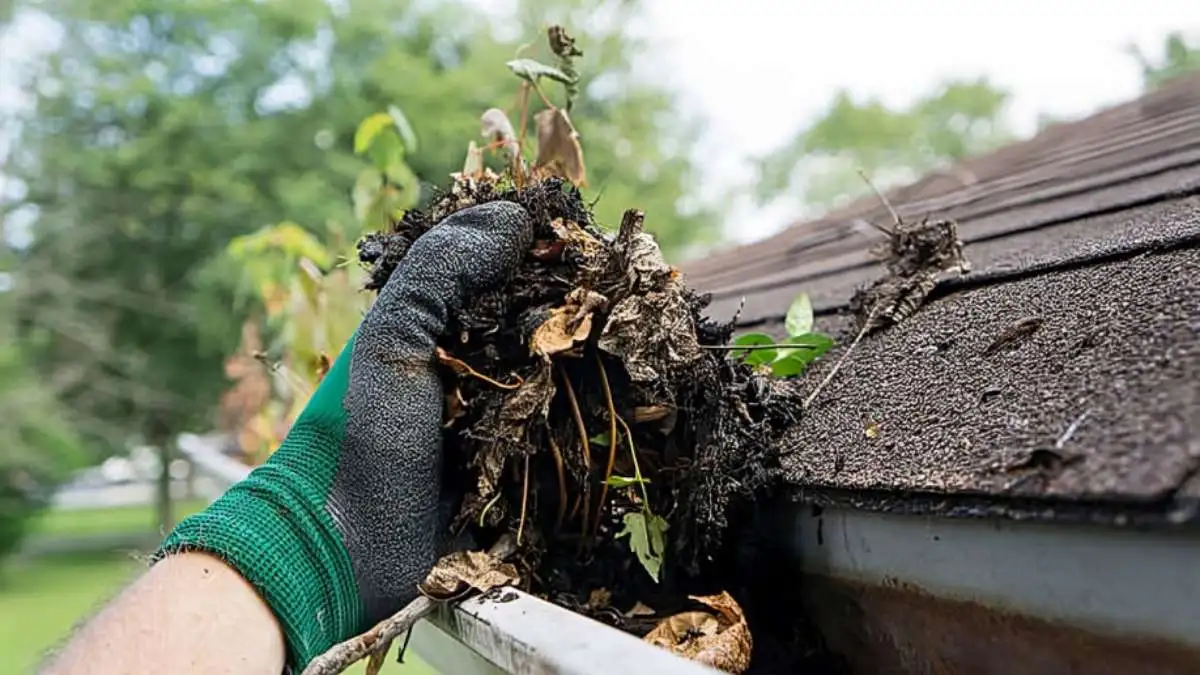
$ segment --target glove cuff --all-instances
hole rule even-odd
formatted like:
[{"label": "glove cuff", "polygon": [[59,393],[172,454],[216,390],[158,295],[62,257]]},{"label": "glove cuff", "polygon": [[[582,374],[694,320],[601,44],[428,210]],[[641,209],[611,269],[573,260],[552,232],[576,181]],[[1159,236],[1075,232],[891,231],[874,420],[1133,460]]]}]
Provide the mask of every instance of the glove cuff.
[{"label": "glove cuff", "polygon": [[310,445],[328,439],[304,438],[303,430],[295,428],[275,455],[201,512],[182,521],[162,543],[153,560],[181,551],[203,551],[222,558],[256,589],[274,613],[286,638],[289,664],[298,672],[329,647],[357,633],[365,619],[350,560],[333,522],[323,505],[326,490],[315,477],[332,475],[332,470],[312,472],[313,466],[294,467],[289,460],[288,444],[304,446],[301,457],[336,457],[334,453],[316,453]]}]

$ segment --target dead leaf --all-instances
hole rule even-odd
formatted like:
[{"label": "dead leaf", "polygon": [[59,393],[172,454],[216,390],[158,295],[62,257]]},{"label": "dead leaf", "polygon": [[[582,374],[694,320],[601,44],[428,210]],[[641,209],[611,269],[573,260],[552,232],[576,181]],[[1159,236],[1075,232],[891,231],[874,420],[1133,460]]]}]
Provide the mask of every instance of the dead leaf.
[{"label": "dead leaf", "polygon": [[622,615],[626,618],[631,618],[645,616],[652,616],[657,612],[640,601],[638,601],[632,608]]},{"label": "dead leaf", "polygon": [[576,318],[578,308],[566,305],[551,310],[549,318],[535,329],[531,343],[532,353],[548,356],[571,350],[576,344],[586,340],[592,328],[592,317],[589,312],[571,328],[571,321]]},{"label": "dead leaf", "polygon": [[725,592],[715,595],[689,597],[716,610],[716,614],[703,611],[691,611],[677,614],[662,621],[643,638],[645,642],[661,647],[686,658],[730,673],[741,674],[749,668],[752,645],[752,638],[742,610],[733,597]]},{"label": "dead leaf", "polygon": [[490,108],[481,115],[481,135],[502,148],[510,160],[520,155],[519,146],[513,126],[506,114],[498,108]]},{"label": "dead leaf", "polygon": [[703,353],[696,339],[696,328],[693,313],[684,296],[676,292],[653,292],[642,295],[630,295],[613,307],[598,342],[600,349],[622,359],[631,378],[636,382],[654,382],[664,376],[670,370],[687,367],[702,357]]},{"label": "dead leaf", "polygon": [[470,141],[462,170],[459,175],[464,178],[472,180],[478,180],[483,174],[485,166],[483,152],[474,141]]},{"label": "dead leaf", "polygon": [[547,170],[553,175],[564,178],[581,187],[586,185],[586,176],[582,150],[578,140],[579,136],[565,110],[550,108],[533,115],[537,129],[538,151],[534,167]]},{"label": "dead leaf", "polygon": [[873,421],[869,421],[864,429],[864,434],[868,439],[875,440],[879,435],[880,431],[879,424]]},{"label": "dead leaf", "polygon": [[519,579],[518,573],[514,565],[482,551],[456,551],[441,558],[435,565],[419,589],[425,595],[435,599],[444,600],[458,597],[472,589],[482,592],[486,592],[498,587],[515,584]]},{"label": "dead leaf", "polygon": [[611,605],[611,592],[604,587],[595,589],[590,592],[587,607],[592,610],[601,610]]}]

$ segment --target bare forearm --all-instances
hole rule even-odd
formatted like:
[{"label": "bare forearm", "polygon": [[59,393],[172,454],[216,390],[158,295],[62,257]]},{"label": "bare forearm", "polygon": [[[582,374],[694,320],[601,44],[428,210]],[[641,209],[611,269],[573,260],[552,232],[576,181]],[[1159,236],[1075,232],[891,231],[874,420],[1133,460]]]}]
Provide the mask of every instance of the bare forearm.
[{"label": "bare forearm", "polygon": [[235,571],[216,558],[199,552],[168,556],[145,573],[84,626],[57,656],[40,671],[45,675],[131,675],[145,673],[211,673],[215,675],[279,675],[284,667],[284,640],[275,618],[251,586]]}]

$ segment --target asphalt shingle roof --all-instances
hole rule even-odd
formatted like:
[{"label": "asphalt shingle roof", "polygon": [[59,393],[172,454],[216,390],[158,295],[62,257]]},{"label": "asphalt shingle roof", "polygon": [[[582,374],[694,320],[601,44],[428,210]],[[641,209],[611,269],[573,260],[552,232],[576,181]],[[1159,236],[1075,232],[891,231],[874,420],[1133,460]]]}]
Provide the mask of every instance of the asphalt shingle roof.
[{"label": "asphalt shingle roof", "polygon": [[[908,321],[864,339],[788,438],[787,470],[791,484],[823,498],[893,509],[994,510],[997,503],[1020,504],[1024,513],[1193,520],[1200,495],[1200,195],[1200,82],[1200,76],[1180,79],[1146,97],[1074,123],[1055,126],[1034,138],[932,176],[888,195],[906,220],[926,215],[957,219],[972,273],[941,282],[926,306]],[[734,249],[684,267],[691,284],[714,295],[713,316],[727,318],[744,302],[740,324],[777,333],[790,299],[803,289],[813,297],[820,328],[848,333],[847,303],[854,290],[884,273],[865,253],[878,235],[853,221],[864,216],[882,224],[890,220],[878,201],[868,198],[814,222],[799,224],[763,242]],[[987,349],[1018,322],[1038,328],[1006,349]],[[814,386],[842,352],[839,346],[805,377]]]}]

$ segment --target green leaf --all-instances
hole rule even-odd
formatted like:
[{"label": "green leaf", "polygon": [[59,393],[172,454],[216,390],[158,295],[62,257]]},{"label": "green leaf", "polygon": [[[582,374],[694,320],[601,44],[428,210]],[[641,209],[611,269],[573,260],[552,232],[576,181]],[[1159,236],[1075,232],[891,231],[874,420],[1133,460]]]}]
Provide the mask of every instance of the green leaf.
[{"label": "green leaf", "polygon": [[615,488],[620,488],[629,487],[640,484],[650,484],[651,480],[644,478],[630,477],[613,475],[606,480],[606,484]]},{"label": "green leaf", "polygon": [[787,344],[803,345],[803,349],[796,349],[780,348],[777,353],[776,362],[799,355],[803,356],[808,360],[804,362],[810,361],[822,355],[835,345],[835,341],[830,337],[820,333],[807,333],[786,338],[782,343]]},{"label": "green leaf", "polygon": [[[744,362],[750,365],[758,365],[770,363],[776,359],[776,349],[758,349],[756,350],[731,350],[730,355],[736,358],[745,355]],[[731,343],[735,346],[745,346],[768,345],[776,342],[771,336],[761,333],[748,333],[740,336]]]},{"label": "green leaf", "polygon": [[556,67],[545,64],[532,59],[523,58],[510,61],[505,64],[516,74],[523,79],[535,84],[539,78],[544,77],[554,80],[566,85],[572,84],[575,80]]},{"label": "green leaf", "polygon": [[388,107],[388,112],[403,143],[407,153],[411,154],[417,152],[418,148],[418,142],[417,137],[409,121],[401,109],[393,105]]},{"label": "green leaf", "polygon": [[356,131],[354,141],[354,154],[362,154],[372,146],[375,140],[384,129],[394,123],[392,117],[387,113],[376,113],[362,120]]},{"label": "green leaf", "polygon": [[630,536],[630,548],[653,579],[658,583],[665,550],[665,533],[669,527],[665,519],[653,513],[631,512],[624,515],[624,528],[616,537]]},{"label": "green leaf", "polygon": [[807,293],[801,292],[794,299],[787,313],[785,321],[785,327],[788,336],[796,336],[809,333],[812,328],[814,319],[811,299]]},{"label": "green leaf", "polygon": [[589,442],[600,445],[606,446],[610,445],[610,436],[608,432],[602,432],[595,435],[589,439]]},{"label": "green leaf", "polygon": [[368,223],[371,218],[372,213],[381,197],[384,187],[382,173],[374,168],[368,168],[361,171],[355,183],[352,194],[355,216],[365,224],[376,225],[376,223]]}]

